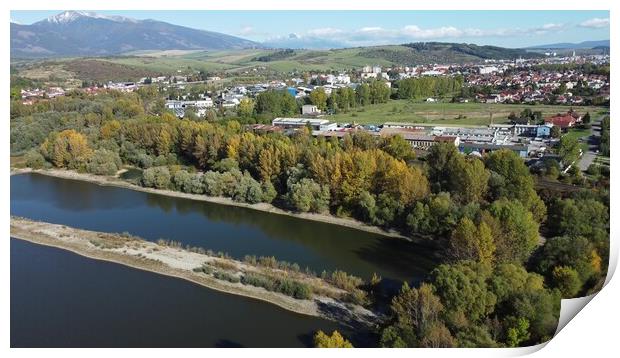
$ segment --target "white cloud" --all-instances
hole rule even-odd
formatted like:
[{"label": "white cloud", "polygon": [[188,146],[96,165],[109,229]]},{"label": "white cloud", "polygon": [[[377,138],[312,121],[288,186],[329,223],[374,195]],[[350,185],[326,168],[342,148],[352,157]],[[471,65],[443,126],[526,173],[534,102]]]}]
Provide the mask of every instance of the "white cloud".
[{"label": "white cloud", "polygon": [[357,31],[362,32],[370,32],[375,33],[382,32],[385,30],[381,27],[364,27],[360,29]]},{"label": "white cloud", "polygon": [[[447,26],[424,28],[414,24],[405,26],[401,28],[392,29],[376,26],[368,26],[350,30],[346,30],[330,27],[313,29],[297,34],[295,38],[307,44],[313,43],[327,43],[334,47],[338,44],[351,47],[357,46],[397,44],[420,41],[455,40],[462,39],[488,37],[535,36],[564,30],[567,25],[559,23],[547,23],[536,27],[526,28],[499,28],[491,29],[469,28],[460,28],[453,26]],[[275,37],[272,42],[279,41],[278,37]]]},{"label": "white cloud", "polygon": [[331,36],[335,35],[340,34],[344,31],[343,30],[335,28],[331,28],[327,27],[329,28],[323,28],[313,29],[308,31],[307,34],[313,36]]},{"label": "white cloud", "polygon": [[610,23],[610,19],[608,18],[593,18],[585,21],[579,24],[580,27],[591,28],[599,28],[608,27]]},{"label": "white cloud", "polygon": [[423,29],[415,25],[408,25],[403,28],[400,32],[404,35],[419,39],[434,38],[459,37],[463,36],[464,33],[465,32],[452,26],[443,27],[432,29]]},{"label": "white cloud", "polygon": [[564,24],[548,23],[543,25],[539,28],[542,30],[555,30],[562,29],[564,26]]}]

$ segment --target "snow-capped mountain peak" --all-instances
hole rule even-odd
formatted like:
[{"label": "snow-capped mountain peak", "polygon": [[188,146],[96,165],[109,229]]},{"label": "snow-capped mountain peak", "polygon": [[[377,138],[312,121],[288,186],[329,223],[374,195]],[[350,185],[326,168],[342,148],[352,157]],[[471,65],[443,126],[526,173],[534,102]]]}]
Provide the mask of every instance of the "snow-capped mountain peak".
[{"label": "snow-capped mountain peak", "polygon": [[87,18],[104,19],[117,22],[136,22],[136,20],[130,18],[119,16],[111,16],[100,14],[94,12],[82,11],[66,11],[53,16],[48,17],[45,21],[56,24],[67,24],[82,18]]}]

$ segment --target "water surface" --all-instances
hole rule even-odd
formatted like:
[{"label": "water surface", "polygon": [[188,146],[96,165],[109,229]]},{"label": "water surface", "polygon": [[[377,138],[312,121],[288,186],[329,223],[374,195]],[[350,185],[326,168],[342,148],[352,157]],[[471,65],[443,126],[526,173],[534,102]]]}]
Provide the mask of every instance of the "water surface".
[{"label": "water surface", "polygon": [[34,173],[11,176],[11,214],[28,218],[90,230],[109,232],[126,232],[151,240],[162,238],[171,239],[188,245],[226,252],[238,259],[248,254],[262,256],[274,256],[280,260],[298,263],[302,268],[308,267],[317,272],[340,269],[367,279],[375,272],[387,279],[417,281],[423,279],[435,264],[431,250],[420,245],[397,239],[331,224],[309,221],[288,216],[266,213],[250,209],[147,193],[67,179],[56,178]]}]

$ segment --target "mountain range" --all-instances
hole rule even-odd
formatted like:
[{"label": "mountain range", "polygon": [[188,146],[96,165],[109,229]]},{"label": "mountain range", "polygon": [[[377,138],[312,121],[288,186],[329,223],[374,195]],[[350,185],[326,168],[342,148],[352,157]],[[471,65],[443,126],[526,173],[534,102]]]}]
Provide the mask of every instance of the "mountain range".
[{"label": "mountain range", "polygon": [[[171,50],[229,50],[252,49],[344,49],[345,45],[334,41],[293,34],[268,40],[260,43],[221,33],[195,29],[154,20],[140,20],[119,16],[111,16],[82,11],[66,11],[29,25],[20,24],[11,22],[11,58],[103,57],[146,51]],[[604,46],[609,47],[609,40],[602,41],[587,41],[576,44],[562,43],[534,46],[527,49],[511,49],[493,46],[482,46],[470,44],[458,44],[434,42],[407,44],[397,50],[375,46],[366,47],[367,51],[362,51],[365,56],[371,58],[384,58],[390,61],[408,63],[420,60],[436,61],[440,59],[448,61],[459,62],[480,59],[505,59],[539,57],[532,52],[545,49],[589,49]]]},{"label": "mountain range", "polygon": [[75,11],[66,11],[30,25],[11,23],[11,58],[59,57],[66,56],[105,56],[143,50],[166,50],[170,49],[181,50],[221,50],[255,48],[262,47],[259,43],[237,37],[215,32],[194,29],[153,20],[139,20],[118,16],[107,16],[91,12]]},{"label": "mountain range", "polygon": [[598,41],[586,41],[578,43],[558,43],[542,45],[527,47],[530,49],[590,49],[602,47],[610,47],[610,40],[600,40]]}]

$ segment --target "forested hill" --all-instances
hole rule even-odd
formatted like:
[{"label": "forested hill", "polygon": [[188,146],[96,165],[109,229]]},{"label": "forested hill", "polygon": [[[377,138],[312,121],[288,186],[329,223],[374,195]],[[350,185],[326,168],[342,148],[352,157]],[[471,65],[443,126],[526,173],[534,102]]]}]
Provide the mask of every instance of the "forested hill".
[{"label": "forested hill", "polygon": [[481,46],[473,44],[457,43],[427,42],[419,42],[417,43],[410,43],[399,46],[370,47],[360,53],[362,56],[387,60],[391,62],[402,64],[453,63],[478,62],[482,60],[491,59],[500,60],[498,59],[511,60],[521,58],[539,58],[543,55],[520,49],[512,49],[494,46]]}]

